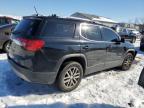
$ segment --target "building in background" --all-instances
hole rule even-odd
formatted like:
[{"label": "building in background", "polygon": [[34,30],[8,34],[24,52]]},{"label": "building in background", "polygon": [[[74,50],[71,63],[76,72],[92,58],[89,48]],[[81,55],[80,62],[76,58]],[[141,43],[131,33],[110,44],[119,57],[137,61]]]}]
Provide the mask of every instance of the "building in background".
[{"label": "building in background", "polygon": [[109,18],[104,17],[90,14],[83,13],[77,12],[75,13],[74,13],[70,16],[73,17],[74,17],[86,19],[98,22],[104,25],[111,27],[113,27],[113,26],[118,24],[119,23]]},{"label": "building in background", "polygon": [[118,25],[122,26],[120,27],[130,28],[138,30],[140,30],[140,25],[138,24],[126,23],[119,23]]}]

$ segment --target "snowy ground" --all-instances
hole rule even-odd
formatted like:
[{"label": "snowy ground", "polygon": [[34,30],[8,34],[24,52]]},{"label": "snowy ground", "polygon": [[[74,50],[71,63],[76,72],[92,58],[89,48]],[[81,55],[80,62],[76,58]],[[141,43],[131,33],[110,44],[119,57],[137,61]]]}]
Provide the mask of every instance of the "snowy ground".
[{"label": "snowy ground", "polygon": [[139,41],[137,41],[135,45],[136,49],[138,50],[138,54],[130,70],[128,71],[122,71],[118,69],[113,69],[101,72],[101,73],[90,76],[83,79],[79,87],[75,90],[69,93],[63,93],[57,90],[57,88],[53,86],[51,86],[35,84],[28,83],[24,81],[19,78],[13,73],[9,64],[8,65],[6,54],[0,54],[0,108],[52,108],[106,108],[121,108],[125,107],[129,108],[130,106],[134,108],[144,108],[144,89],[137,85],[138,79],[141,71],[144,65],[144,52],[139,51]]}]

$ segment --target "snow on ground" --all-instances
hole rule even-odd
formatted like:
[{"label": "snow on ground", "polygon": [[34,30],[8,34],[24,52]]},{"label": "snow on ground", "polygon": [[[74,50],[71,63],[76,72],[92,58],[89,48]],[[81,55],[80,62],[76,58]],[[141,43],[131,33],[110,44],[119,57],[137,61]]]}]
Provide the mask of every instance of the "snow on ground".
[{"label": "snow on ground", "polygon": [[[5,54],[0,54],[0,60],[6,60],[7,59],[7,55]],[[1,62],[0,64],[1,66]]]},{"label": "snow on ground", "polygon": [[144,89],[137,85],[138,79],[141,71],[144,65],[144,52],[139,51],[139,41],[137,41],[135,45],[136,49],[138,50],[138,54],[130,70],[126,71],[122,71],[118,69],[112,69],[100,72],[100,73],[93,75],[87,77],[83,79],[81,83],[77,89],[71,92],[67,93],[65,93],[58,91],[56,87],[52,86],[43,85],[37,84],[32,84],[24,81],[19,78],[13,73],[9,64],[7,60],[6,54],[0,54],[0,108],[55,108],[121,108],[125,107],[130,108],[128,107],[137,108],[144,108]]}]

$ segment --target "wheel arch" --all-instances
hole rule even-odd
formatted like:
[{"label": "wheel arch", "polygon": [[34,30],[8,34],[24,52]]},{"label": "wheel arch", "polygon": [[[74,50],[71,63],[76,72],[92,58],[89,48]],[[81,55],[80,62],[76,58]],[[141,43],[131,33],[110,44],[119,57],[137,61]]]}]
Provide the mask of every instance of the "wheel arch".
[{"label": "wheel arch", "polygon": [[64,64],[70,61],[74,61],[80,63],[82,66],[83,70],[83,74],[84,74],[87,66],[87,62],[86,57],[82,54],[69,54],[71,55],[67,55],[62,58],[59,63],[60,65],[57,72],[58,72],[57,76],[57,78],[59,74],[64,67],[66,65]]},{"label": "wheel arch", "polygon": [[126,54],[131,53],[134,57],[135,58],[137,54],[137,51],[133,49],[129,49]]}]

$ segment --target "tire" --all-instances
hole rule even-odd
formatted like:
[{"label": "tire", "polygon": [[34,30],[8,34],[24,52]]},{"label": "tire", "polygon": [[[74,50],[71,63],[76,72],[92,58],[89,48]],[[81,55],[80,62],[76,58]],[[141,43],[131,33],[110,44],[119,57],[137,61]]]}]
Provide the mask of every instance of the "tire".
[{"label": "tire", "polygon": [[[81,65],[77,62],[74,62],[73,61],[65,63],[64,67],[60,73],[57,80],[57,85],[60,90],[65,92],[69,92],[75,89],[80,83],[83,76],[83,69]],[[64,81],[65,79],[65,83]]]},{"label": "tire", "polygon": [[129,53],[128,53],[124,59],[124,60],[121,67],[123,71],[124,70],[125,71],[130,69],[131,66],[134,59],[134,58],[133,54]]},{"label": "tire", "polygon": [[8,41],[4,43],[3,47],[3,51],[7,53],[9,49],[10,45],[10,41]]}]

